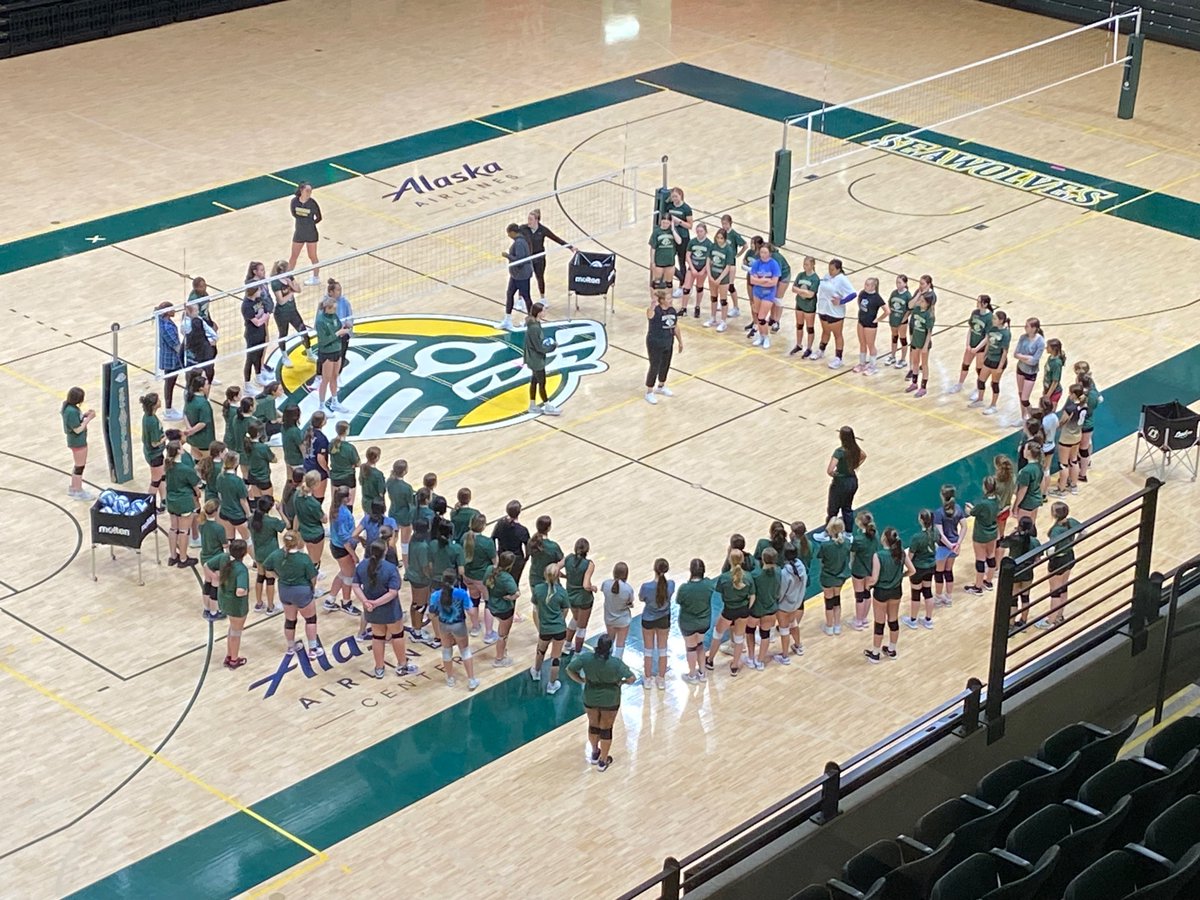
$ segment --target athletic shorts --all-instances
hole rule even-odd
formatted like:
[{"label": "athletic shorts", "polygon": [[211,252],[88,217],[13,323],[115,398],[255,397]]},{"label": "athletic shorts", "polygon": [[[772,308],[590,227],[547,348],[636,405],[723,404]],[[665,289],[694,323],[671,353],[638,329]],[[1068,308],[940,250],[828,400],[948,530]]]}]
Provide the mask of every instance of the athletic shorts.
[{"label": "athletic shorts", "polygon": [[997,525],[1000,526],[1007,522],[1011,512],[1011,508],[1007,507],[997,514]]},{"label": "athletic shorts", "polygon": [[440,627],[446,633],[457,638],[466,638],[468,634],[467,626],[465,621],[450,623],[452,624],[441,623]]},{"label": "athletic shorts", "polygon": [[650,620],[642,619],[642,625],[643,629],[656,630],[667,630],[670,626],[670,617],[667,616],[662,618]]},{"label": "athletic shorts", "polygon": [[821,321],[828,324],[833,324],[839,322],[844,321],[844,317],[833,316],[819,313],[818,316]]},{"label": "athletic shorts", "polygon": [[614,712],[619,711],[620,706],[589,706],[585,705],[585,710],[610,711]]},{"label": "athletic shorts", "polygon": [[731,622],[735,622],[749,617],[750,613],[749,607],[744,607],[734,608],[724,607],[721,613],[722,617]]},{"label": "athletic shorts", "polygon": [[1018,368],[1017,371],[1017,376],[1026,381],[1036,381],[1038,375],[1037,370],[1032,373],[1025,372]]},{"label": "athletic shorts", "polygon": [[700,629],[682,628],[681,632],[684,637],[688,637],[696,635],[705,635],[711,626],[711,623]]},{"label": "athletic shorts", "polygon": [[317,369],[319,374],[325,363],[341,363],[341,351],[339,347],[339,350],[333,353],[318,352]]},{"label": "athletic shorts", "polygon": [[246,482],[248,486],[253,487],[265,492],[270,493],[273,489],[271,481],[269,479],[261,480],[255,480],[247,477]]},{"label": "athletic shorts", "polygon": [[554,641],[564,641],[566,638],[566,631],[550,634],[544,633],[539,633],[539,641],[553,642]]},{"label": "athletic shorts", "polygon": [[915,587],[927,581],[932,581],[935,570],[932,568],[918,568],[910,578],[910,584]]},{"label": "athletic shorts", "polygon": [[1074,566],[1075,562],[1074,558],[1061,556],[1059,557],[1051,557],[1048,562],[1047,566],[1049,574],[1060,574],[1068,571]]},{"label": "athletic shorts", "polygon": [[1061,400],[1063,393],[1061,387],[1048,396],[1056,408],[1060,399]]},{"label": "athletic shorts", "polygon": [[247,521],[245,517],[228,517],[223,513],[219,513],[218,518],[235,526],[239,526],[244,525]]},{"label": "athletic shorts", "polygon": [[869,330],[876,330],[878,326],[878,322],[865,322],[860,319],[858,322],[858,325],[863,328]]},{"label": "athletic shorts", "polygon": [[873,596],[875,601],[880,602],[887,602],[901,600],[903,591],[901,584],[896,586],[888,588],[882,587],[877,587],[873,588]]},{"label": "athletic shorts", "polygon": [[161,467],[165,464],[163,453],[159,453],[149,460],[148,465],[152,468]]},{"label": "athletic shorts", "polygon": [[295,585],[289,585],[279,584],[278,589],[278,596],[283,604],[300,608],[306,607],[313,601],[313,589],[309,584]]},{"label": "athletic shorts", "polygon": [[950,551],[950,549],[940,544],[935,551],[935,559],[939,562],[952,558],[957,558],[958,554]]},{"label": "athletic shorts", "polygon": [[346,550],[343,546],[339,546],[335,544],[331,543],[329,548],[333,558],[339,560],[350,555],[350,551]]},{"label": "athletic shorts", "polygon": [[501,621],[507,621],[513,618],[516,609],[511,608],[504,612],[497,612],[489,608],[489,611],[494,618]]},{"label": "athletic shorts", "polygon": [[348,476],[335,478],[330,481],[336,487],[348,487],[354,490],[357,486],[357,482],[355,474],[352,473]]},{"label": "athletic shorts", "polygon": [[320,538],[312,539],[304,538],[305,544],[311,546],[315,546],[320,544],[324,542],[326,536],[322,535]]}]

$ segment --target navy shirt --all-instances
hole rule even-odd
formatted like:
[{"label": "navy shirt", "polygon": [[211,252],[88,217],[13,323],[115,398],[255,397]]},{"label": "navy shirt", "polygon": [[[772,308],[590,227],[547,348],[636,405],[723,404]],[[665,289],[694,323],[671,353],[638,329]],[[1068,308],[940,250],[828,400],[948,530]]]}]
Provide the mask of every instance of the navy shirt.
[{"label": "navy shirt", "polygon": [[322,431],[314,427],[309,452],[305,457],[303,465],[306,472],[317,470],[325,479],[329,473],[318,464],[318,455],[323,454],[328,457],[329,440]]},{"label": "navy shirt", "polygon": [[648,321],[647,345],[661,348],[670,347],[675,335],[676,321],[678,314],[677,310],[672,306],[665,308],[655,305],[652,316]]},{"label": "navy shirt", "polygon": [[884,306],[885,301],[879,293],[869,293],[863,292],[857,297],[859,324],[866,326],[874,326],[880,309]]}]

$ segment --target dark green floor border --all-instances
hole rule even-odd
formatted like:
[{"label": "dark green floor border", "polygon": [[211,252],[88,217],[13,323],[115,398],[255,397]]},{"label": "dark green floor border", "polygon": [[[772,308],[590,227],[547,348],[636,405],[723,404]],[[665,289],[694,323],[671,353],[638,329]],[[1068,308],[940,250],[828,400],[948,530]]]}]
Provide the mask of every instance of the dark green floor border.
[{"label": "dark green floor border", "polygon": [[[323,851],[581,715],[578,691],[571,685],[554,697],[546,697],[523,675],[506,679],[253,805],[254,812]],[[174,898],[224,896],[244,892],[305,860],[302,848],[245,814],[233,814],[75,893],[80,897],[154,896],[168,890]],[[239,208],[288,195],[287,185],[267,176],[0,247],[0,274],[93,248],[82,239],[98,232],[110,240],[125,240],[220,213],[212,199]],[[1187,403],[1200,396],[1200,348],[1195,346],[1109,389],[1096,421],[1095,447],[1100,450],[1133,433],[1143,401],[1176,397]],[[371,172],[496,137],[502,132],[472,121],[277,173],[279,177],[327,185],[353,176],[329,165],[334,162],[359,172]],[[820,106],[812,100],[685,64],[644,73],[643,80],[722,105],[777,119]],[[904,527],[917,508],[933,502],[942,483],[961,484],[968,499],[998,452],[1012,449],[1010,436],[870,502],[878,520]],[[643,96],[656,90],[629,78],[491,116],[495,124],[516,131]],[[1069,177],[1135,198],[1148,191],[1070,171]],[[1010,154],[1006,156],[1035,171],[1050,170],[1049,165]],[[1149,225],[1182,234],[1179,221],[1147,221]],[[1003,151],[979,147],[981,155],[1005,159]],[[1197,204],[1167,197],[1186,205],[1194,225]],[[1139,200],[1115,212],[1139,207]]]},{"label": "dark green floor border", "polygon": [[[0,275],[289,196],[289,182],[309,181],[318,188],[354,178],[353,172],[368,174],[502,137],[506,131],[518,132],[659,92],[656,86],[777,121],[822,108],[824,102],[688,64],[680,63],[485,116],[275,172],[117,214],[53,230],[0,245]],[[1061,178],[1114,193],[1114,197],[1095,206],[1118,217],[1193,238],[1200,238],[1200,203],[1150,190],[934,132],[924,132],[920,138],[1053,178]],[[841,110],[829,118],[826,129],[829,134],[866,143],[878,136],[889,121],[852,110]],[[910,130],[911,126],[896,124],[892,131]],[[88,239],[98,235],[105,239],[97,243]],[[772,148],[763,147],[764,161]]]}]

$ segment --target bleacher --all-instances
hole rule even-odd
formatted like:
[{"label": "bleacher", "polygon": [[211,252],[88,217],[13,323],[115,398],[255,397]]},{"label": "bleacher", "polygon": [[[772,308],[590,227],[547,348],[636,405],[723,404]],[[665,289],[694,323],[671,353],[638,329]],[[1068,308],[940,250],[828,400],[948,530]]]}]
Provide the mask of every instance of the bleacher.
[{"label": "bleacher", "polygon": [[1194,49],[1200,49],[1200,4],[1193,0],[1147,0],[1115,5],[1108,0],[984,0],[987,2],[1015,9],[1054,17],[1082,24],[1096,21],[1122,9],[1140,6],[1143,11],[1143,30],[1147,38]]}]

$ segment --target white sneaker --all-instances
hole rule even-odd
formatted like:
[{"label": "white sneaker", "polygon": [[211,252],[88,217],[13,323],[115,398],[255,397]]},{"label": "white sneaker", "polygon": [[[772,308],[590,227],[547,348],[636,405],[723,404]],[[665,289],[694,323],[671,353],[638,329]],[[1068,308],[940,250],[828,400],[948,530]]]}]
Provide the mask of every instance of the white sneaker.
[{"label": "white sneaker", "polygon": [[291,359],[289,355],[285,354],[281,354],[279,364],[284,368],[293,368],[294,364]]},{"label": "white sneaker", "polygon": [[997,414],[997,408],[994,406],[989,406],[982,410],[982,415],[989,416],[993,416]]},{"label": "white sneaker", "polygon": [[510,315],[505,315],[498,325],[499,328],[503,330],[512,330],[512,323]]},{"label": "white sneaker", "polygon": [[315,275],[311,275],[305,279],[304,284],[308,286],[315,286],[321,284],[319,277]]},{"label": "white sneaker", "polygon": [[967,407],[973,409],[982,407],[985,403],[980,399],[976,399],[968,403]]},{"label": "white sneaker", "polygon": [[489,646],[498,642],[499,638],[498,632],[494,632],[489,632],[484,636],[483,643]]},{"label": "white sneaker", "polygon": [[716,329],[715,329],[717,333],[725,333],[727,326],[725,321],[721,321],[721,322],[717,324]]},{"label": "white sneaker", "polygon": [[897,358],[892,364],[894,368],[899,369],[905,369],[907,365],[907,361],[903,359]]},{"label": "white sneaker", "polygon": [[1006,427],[1013,428],[1019,428],[1023,427],[1025,423],[1020,417],[1007,420],[1002,424]]},{"label": "white sneaker", "polygon": [[194,538],[189,538],[189,548],[196,548],[200,547],[202,542],[198,536]]},{"label": "white sneaker", "polygon": [[737,318],[741,316],[741,309],[736,307],[731,309],[728,313],[728,318]]},{"label": "white sneaker", "polygon": [[962,384],[955,384],[950,386],[947,390],[947,394],[954,394],[959,393],[962,389]]},{"label": "white sneaker", "polygon": [[762,347],[764,343],[764,337],[761,335],[756,335],[752,341],[752,346],[757,347]]},{"label": "white sneaker", "polygon": [[716,319],[710,318],[701,324],[703,328],[711,328],[717,324]]},{"label": "white sneaker", "polygon": [[763,336],[762,341],[760,346],[765,350],[770,348],[770,340],[769,336]]},{"label": "white sneaker", "polygon": [[94,502],[97,496],[95,493],[91,492],[85,488],[75,492],[68,491],[69,495],[73,497],[74,499],[86,502]]},{"label": "white sneaker", "polygon": [[492,665],[495,668],[503,668],[513,666],[513,662],[512,657],[506,656],[493,660]]},{"label": "white sneaker", "polygon": [[343,414],[351,412],[351,409],[341,404],[335,399],[331,399],[329,406],[334,412]]},{"label": "white sneaker", "polygon": [[245,383],[243,391],[246,396],[253,397],[257,397],[262,393],[256,384],[249,382]]},{"label": "white sneaker", "polygon": [[665,690],[665,680],[663,676],[658,676],[655,680],[655,684],[658,690]]},{"label": "white sneaker", "polygon": [[969,398],[970,402],[975,402],[981,400],[981,393],[977,388],[970,393]]},{"label": "white sneaker", "polygon": [[532,665],[529,670],[529,674],[534,682],[541,682],[541,674],[540,669]]},{"label": "white sneaker", "polygon": [[932,620],[928,618],[924,618],[920,620],[921,627],[932,630],[934,626],[934,624]]},{"label": "white sneaker", "polygon": [[839,357],[835,356],[836,357],[832,358],[828,364],[828,368],[836,370],[842,368],[843,364],[843,360]]},{"label": "white sneaker", "polygon": [[682,297],[683,293],[681,288],[676,287],[672,291],[672,298],[678,299]]},{"label": "white sneaker", "polygon": [[532,413],[540,414],[542,410],[540,405],[531,402],[528,411]]},{"label": "white sneaker", "polygon": [[266,386],[276,379],[272,375],[264,371],[259,374],[257,379],[259,384]]},{"label": "white sneaker", "polygon": [[178,421],[183,419],[183,413],[174,409],[167,409],[163,414],[164,420],[173,421]]},{"label": "white sneaker", "polygon": [[841,624],[835,624],[833,627],[833,635],[840,635],[842,632],[842,628]]},{"label": "white sneaker", "polygon": [[664,385],[659,385],[653,389],[653,393],[668,397],[674,396],[673,391]]},{"label": "white sneaker", "polygon": [[448,676],[445,680],[446,686],[453,688],[456,684],[456,680],[454,676]]},{"label": "white sneaker", "polygon": [[901,620],[905,626],[911,629],[916,629],[918,626],[917,620],[910,616],[902,616]]},{"label": "white sneaker", "polygon": [[558,416],[562,414],[560,409],[549,404],[543,404],[541,407],[541,411],[544,415],[551,416]]},{"label": "white sneaker", "polygon": [[221,379],[214,377],[210,382],[212,386],[218,386],[222,384]]},{"label": "white sneaker", "polygon": [[480,683],[479,679],[475,678],[469,678],[467,685],[469,691],[474,691],[478,687]]},{"label": "white sneaker", "polygon": [[546,693],[552,695],[558,692],[561,688],[561,683],[558,679],[549,683],[546,688]]},{"label": "white sneaker", "polygon": [[874,376],[878,374],[878,367],[874,364],[868,364],[864,372],[865,375],[870,376]]},{"label": "white sneaker", "polygon": [[649,404],[654,405],[658,403],[657,399],[652,391],[647,391],[645,395],[645,399]]}]

